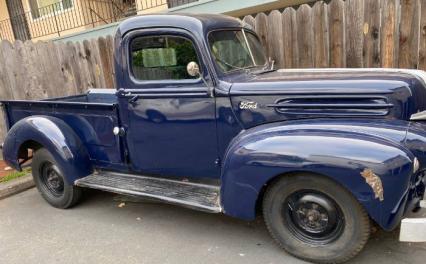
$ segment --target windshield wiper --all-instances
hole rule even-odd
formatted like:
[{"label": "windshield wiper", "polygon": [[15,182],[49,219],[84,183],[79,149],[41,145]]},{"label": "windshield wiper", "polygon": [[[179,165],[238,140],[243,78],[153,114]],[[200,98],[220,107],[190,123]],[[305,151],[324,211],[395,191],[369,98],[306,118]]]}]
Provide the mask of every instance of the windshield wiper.
[{"label": "windshield wiper", "polygon": [[263,70],[254,71],[253,74],[263,74],[273,72],[277,70],[273,69],[261,69]]},{"label": "windshield wiper", "polygon": [[[273,60],[271,64],[269,64],[270,63],[265,64],[263,68],[259,70],[251,72],[254,74],[262,74],[277,71],[274,68],[274,62]],[[270,65],[270,67],[268,66]]]},{"label": "windshield wiper", "polygon": [[225,65],[234,69],[240,70],[244,70],[247,69],[243,67],[239,67],[231,64],[218,58],[215,56],[216,61],[217,61]]}]

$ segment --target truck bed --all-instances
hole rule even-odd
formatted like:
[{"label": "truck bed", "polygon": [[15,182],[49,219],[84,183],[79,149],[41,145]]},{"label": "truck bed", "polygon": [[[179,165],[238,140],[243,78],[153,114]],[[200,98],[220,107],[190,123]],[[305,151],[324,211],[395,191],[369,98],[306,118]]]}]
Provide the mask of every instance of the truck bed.
[{"label": "truck bed", "polygon": [[29,116],[40,115],[57,117],[69,125],[78,135],[83,141],[82,143],[87,146],[90,156],[94,163],[102,167],[112,164],[121,164],[122,161],[120,149],[119,138],[113,135],[112,131],[114,127],[119,125],[118,107],[115,93],[115,89],[94,89],[85,94],[36,101],[26,100],[14,100],[2,101],[6,122],[8,129],[20,120]]}]

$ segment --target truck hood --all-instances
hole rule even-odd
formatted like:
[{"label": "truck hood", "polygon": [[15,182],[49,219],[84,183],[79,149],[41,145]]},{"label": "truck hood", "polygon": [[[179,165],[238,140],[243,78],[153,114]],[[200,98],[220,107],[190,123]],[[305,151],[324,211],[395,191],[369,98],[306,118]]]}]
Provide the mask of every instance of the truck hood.
[{"label": "truck hood", "polygon": [[234,78],[229,92],[234,113],[245,129],[264,123],[288,120],[314,118],[349,118],[393,119],[408,120],[412,114],[426,109],[426,73],[418,70],[379,69],[301,69],[299,70],[280,70],[263,74],[241,75]]}]

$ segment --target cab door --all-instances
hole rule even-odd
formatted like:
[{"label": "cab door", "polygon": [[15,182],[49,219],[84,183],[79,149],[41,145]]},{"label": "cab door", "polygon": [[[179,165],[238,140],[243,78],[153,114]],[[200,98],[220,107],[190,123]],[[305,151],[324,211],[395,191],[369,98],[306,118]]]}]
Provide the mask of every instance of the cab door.
[{"label": "cab door", "polygon": [[[216,130],[215,105],[215,99],[211,94],[211,88],[205,62],[190,33],[185,31],[150,30],[140,32],[129,37],[127,42],[128,48],[127,56],[128,74],[127,87],[121,89],[120,106],[123,123],[126,132],[125,136],[128,152],[128,157],[132,170],[145,175],[174,176],[198,178],[218,178],[220,171],[216,161],[218,154]],[[187,71],[187,66],[191,61],[199,65],[201,76],[191,76]]]}]

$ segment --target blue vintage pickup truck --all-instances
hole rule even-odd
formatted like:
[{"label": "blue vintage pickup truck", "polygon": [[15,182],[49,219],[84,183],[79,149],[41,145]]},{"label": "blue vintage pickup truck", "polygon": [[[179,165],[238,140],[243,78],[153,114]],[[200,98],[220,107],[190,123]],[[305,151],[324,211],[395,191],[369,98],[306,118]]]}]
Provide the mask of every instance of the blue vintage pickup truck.
[{"label": "blue vintage pickup truck", "polygon": [[258,37],[249,26],[236,19],[219,15],[182,15],[150,15],[131,18],[121,23],[116,33],[114,58],[117,89],[93,89],[86,94],[38,101],[2,101],[8,130],[3,146],[4,160],[19,171],[23,162],[32,159],[32,171],[36,185],[44,199],[54,207],[69,208],[79,201],[84,187],[137,196],[147,197],[208,212],[219,213],[251,221],[261,213],[272,236],[283,249],[300,258],[319,263],[341,263],[355,256],[367,242],[372,223],[390,231],[398,226],[405,214],[419,209],[425,190],[426,146],[426,72],[411,70],[383,69],[364,69],[274,70],[273,63],[266,58]]}]

